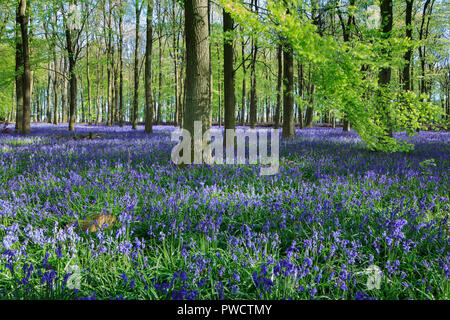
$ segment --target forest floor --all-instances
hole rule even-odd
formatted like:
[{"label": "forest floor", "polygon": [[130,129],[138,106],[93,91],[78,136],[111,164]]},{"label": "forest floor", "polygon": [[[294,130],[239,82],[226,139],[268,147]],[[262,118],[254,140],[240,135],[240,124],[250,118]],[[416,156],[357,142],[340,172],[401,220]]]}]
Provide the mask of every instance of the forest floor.
[{"label": "forest floor", "polygon": [[190,166],[180,170],[169,160],[174,143],[169,140],[174,127],[154,126],[154,134],[146,135],[141,126],[136,132],[130,128],[78,125],[75,133],[67,133],[67,125],[32,124],[32,135],[0,134],[0,299],[333,299],[450,299],[449,211],[450,132],[421,132],[413,138],[399,137],[414,142],[415,150],[410,153],[380,153],[368,151],[355,132],[342,132],[341,128],[317,128],[297,130],[297,137],[280,144],[281,162],[278,175],[259,176],[260,165],[242,165]]}]

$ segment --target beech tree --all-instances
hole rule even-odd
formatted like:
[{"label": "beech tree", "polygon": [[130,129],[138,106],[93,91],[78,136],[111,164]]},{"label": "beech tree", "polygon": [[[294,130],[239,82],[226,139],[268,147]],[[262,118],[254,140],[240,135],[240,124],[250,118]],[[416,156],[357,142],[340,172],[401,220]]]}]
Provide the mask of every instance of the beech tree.
[{"label": "beech tree", "polygon": [[225,129],[235,129],[235,122],[236,118],[235,111],[235,81],[234,66],[233,62],[234,60],[233,56],[234,54],[233,37],[233,33],[234,23],[232,18],[230,14],[224,10],[223,13],[224,48],[224,99]]},{"label": "beech tree", "polygon": [[[185,103],[184,122],[184,129],[188,130],[191,134],[194,134],[194,121],[201,121],[202,125],[202,134],[211,127],[210,112],[211,107],[210,102],[210,90],[209,86],[210,82],[210,45],[208,37],[209,31],[208,8],[208,0],[186,0],[184,4],[185,14],[186,59]],[[194,152],[193,146],[191,151]]]}]

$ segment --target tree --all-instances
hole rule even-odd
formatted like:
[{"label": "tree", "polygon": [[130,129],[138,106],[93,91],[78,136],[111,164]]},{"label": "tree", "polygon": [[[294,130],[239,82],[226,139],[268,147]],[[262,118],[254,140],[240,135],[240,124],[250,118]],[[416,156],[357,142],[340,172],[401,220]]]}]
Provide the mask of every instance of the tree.
[{"label": "tree", "polygon": [[[428,35],[428,31],[430,18],[434,3],[434,0],[426,0],[423,9],[422,14],[421,25],[419,31],[419,41],[422,41],[426,39]],[[426,45],[420,45],[418,49],[419,51],[419,58],[421,70],[420,91],[421,94],[427,94],[426,75]]]},{"label": "tree", "polygon": [[244,39],[242,39],[241,44],[241,49],[242,63],[241,61],[243,73],[242,82],[242,91],[241,112],[241,125],[245,125],[246,119],[245,120],[246,106],[246,72],[247,68],[245,62],[246,62],[245,55],[245,44]]},{"label": "tree", "polygon": [[23,120],[23,78],[24,78],[22,69],[23,67],[23,48],[21,36],[20,25],[20,3],[16,11],[16,20],[17,26],[15,34],[16,34],[16,41],[15,64],[15,68],[16,74],[15,78],[16,88],[16,105],[17,103],[16,112],[16,117],[15,128],[18,132],[22,132]]},{"label": "tree", "polygon": [[[254,35],[252,38],[252,43],[251,47],[252,51],[251,69],[251,73],[250,78],[251,76],[250,99],[250,126],[252,129],[256,127],[255,126],[257,119],[257,92],[256,88],[257,84],[256,69],[257,56],[258,50],[257,39]],[[258,13],[258,0],[252,0],[253,7],[255,12]]]},{"label": "tree", "polygon": [[124,7],[124,3],[120,0],[119,13],[119,68],[119,126],[121,127],[123,126],[124,118],[124,103],[123,94],[124,82],[123,67],[124,69],[123,62],[123,25]]},{"label": "tree", "polygon": [[[235,82],[233,60],[233,29],[234,22],[230,14],[223,10],[223,20],[224,42],[224,94],[225,124],[225,129],[235,129]],[[226,143],[225,139],[223,143]]]},{"label": "tree", "polygon": [[[86,76],[88,92],[88,123],[91,124],[92,122],[92,109],[91,88],[90,72],[89,53],[89,41],[90,43],[89,36],[89,29],[87,26],[86,31],[86,40],[87,38],[86,45]],[[86,3],[86,11],[89,11],[89,5],[90,4]]]},{"label": "tree", "polygon": [[152,34],[153,30],[152,26],[153,6],[153,0],[148,0],[147,9],[147,18],[146,37],[147,35],[146,44],[145,67],[145,95],[146,101],[145,124],[145,132],[152,133],[153,131],[152,125],[153,121],[153,112],[152,89],[152,69],[151,71],[152,45],[153,38]]},{"label": "tree", "polygon": [[[194,121],[201,121],[202,125],[202,134],[211,127],[210,118],[210,97],[209,99],[210,70],[209,66],[210,62],[210,45],[208,37],[209,30],[208,15],[208,0],[186,0],[184,5],[185,11],[185,27],[186,49],[186,69],[185,92],[185,101],[184,128],[192,134],[194,134]],[[194,152],[194,148],[190,149]]]},{"label": "tree", "polygon": [[[68,72],[69,74],[69,120],[68,131],[74,131],[74,125],[76,120],[77,92],[77,80],[76,67],[82,47],[79,43],[79,40],[84,28],[86,20],[88,17],[88,12],[85,12],[84,20],[77,16],[77,8],[78,3],[77,0],[70,0],[68,13],[64,8],[64,4],[61,5],[61,10],[63,15],[65,32],[67,56],[69,68]],[[81,19],[81,22],[76,20]]]},{"label": "tree", "polygon": [[30,134],[31,112],[31,88],[32,76],[30,66],[30,61],[28,37],[28,18],[29,20],[27,4],[26,0],[20,0],[18,10],[18,19],[17,21],[20,27],[21,32],[22,48],[23,69],[22,86],[23,103],[22,110],[22,123],[20,132],[24,134]]},{"label": "tree", "polygon": [[[355,20],[352,9],[350,7],[348,17],[347,24],[345,24],[344,20],[341,13],[339,9],[338,10],[338,16],[341,24],[343,35],[343,41],[345,42],[349,42],[350,40],[352,28],[355,24]],[[349,131],[350,129],[350,122],[348,118],[348,114],[344,112],[343,127],[343,131]],[[350,6],[354,6],[355,4],[355,0],[350,0],[349,4]]]},{"label": "tree", "polygon": [[294,115],[294,101],[293,84],[294,80],[293,71],[293,54],[291,44],[285,43],[283,47],[283,59],[284,63],[283,72],[284,87],[283,92],[283,132],[282,134],[283,138],[289,138],[295,136]]},{"label": "tree", "polygon": [[143,2],[141,5],[138,0],[136,0],[135,7],[136,29],[135,36],[136,38],[134,56],[134,85],[133,106],[132,129],[136,130],[138,125],[138,110],[139,88],[139,46],[140,38],[139,34],[140,30],[140,18]]},{"label": "tree", "polygon": [[282,97],[281,93],[283,77],[283,61],[282,59],[283,55],[283,51],[282,44],[279,44],[277,50],[277,61],[278,69],[277,84],[276,91],[277,89],[276,98],[276,109],[274,119],[274,129],[278,129],[280,125],[281,107],[282,101]]},{"label": "tree", "polygon": [[[383,39],[388,39],[391,33],[393,25],[393,5],[392,0],[382,0],[380,9],[381,13],[381,31]],[[390,113],[388,100],[383,97],[380,98],[378,105],[379,111],[385,125],[386,134],[390,137],[393,137],[393,132]],[[378,76],[379,80],[380,88],[380,95],[385,95],[391,80],[391,66],[385,66],[381,68]],[[388,50],[389,49],[384,48],[383,51],[386,55]]]},{"label": "tree", "polygon": [[[408,48],[404,56],[405,62],[406,62],[402,72],[403,80],[402,78],[403,83],[403,87],[405,91],[412,90],[412,84],[410,74],[411,62],[412,52],[412,48]],[[413,4],[413,0],[406,0],[405,26],[406,28],[406,38],[412,40],[412,16]]]}]

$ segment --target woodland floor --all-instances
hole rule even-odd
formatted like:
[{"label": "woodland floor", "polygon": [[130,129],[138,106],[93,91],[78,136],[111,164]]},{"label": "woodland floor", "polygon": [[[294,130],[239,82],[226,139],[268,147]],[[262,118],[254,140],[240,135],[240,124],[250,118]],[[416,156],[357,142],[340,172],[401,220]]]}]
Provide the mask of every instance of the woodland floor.
[{"label": "woodland floor", "polygon": [[[75,133],[67,133],[67,125],[32,124],[32,135],[0,134],[0,299],[334,299],[449,299],[449,216],[450,132],[421,132],[413,138],[401,137],[415,143],[414,152],[386,154],[368,151],[355,132],[342,132],[341,128],[318,128],[297,130],[297,138],[281,143],[281,164],[277,175],[260,177],[258,165],[242,165],[190,166],[180,170],[169,160],[174,143],[169,140],[174,127],[156,126],[154,135],[146,135],[141,126],[136,132],[130,128],[78,125]],[[368,279],[381,276],[378,288],[368,285]]]}]

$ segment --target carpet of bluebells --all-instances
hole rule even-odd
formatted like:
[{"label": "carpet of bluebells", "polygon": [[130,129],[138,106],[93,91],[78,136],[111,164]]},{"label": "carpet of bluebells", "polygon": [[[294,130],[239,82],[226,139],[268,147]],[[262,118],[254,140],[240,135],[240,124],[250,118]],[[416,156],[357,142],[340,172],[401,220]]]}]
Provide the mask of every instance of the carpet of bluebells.
[{"label": "carpet of bluebells", "polygon": [[[74,134],[67,132],[67,125],[33,124],[31,136],[0,134],[0,299],[450,299],[449,210],[450,132],[422,132],[412,138],[400,136],[415,145],[414,152],[388,154],[368,151],[355,132],[345,133],[342,129],[316,128],[297,131],[297,138],[280,143],[281,164],[278,175],[260,177],[258,165],[230,165],[177,167],[169,160],[174,143],[170,139],[171,127],[156,126],[153,135],[144,134],[142,126],[136,132],[129,128],[78,125]],[[116,222],[96,232],[85,231],[72,221],[80,221],[93,214],[107,214],[116,217]],[[381,279],[378,287],[370,286],[370,268],[379,268]],[[94,132],[94,139],[74,139],[73,135],[87,134]],[[76,272],[78,285],[73,285]]]}]

